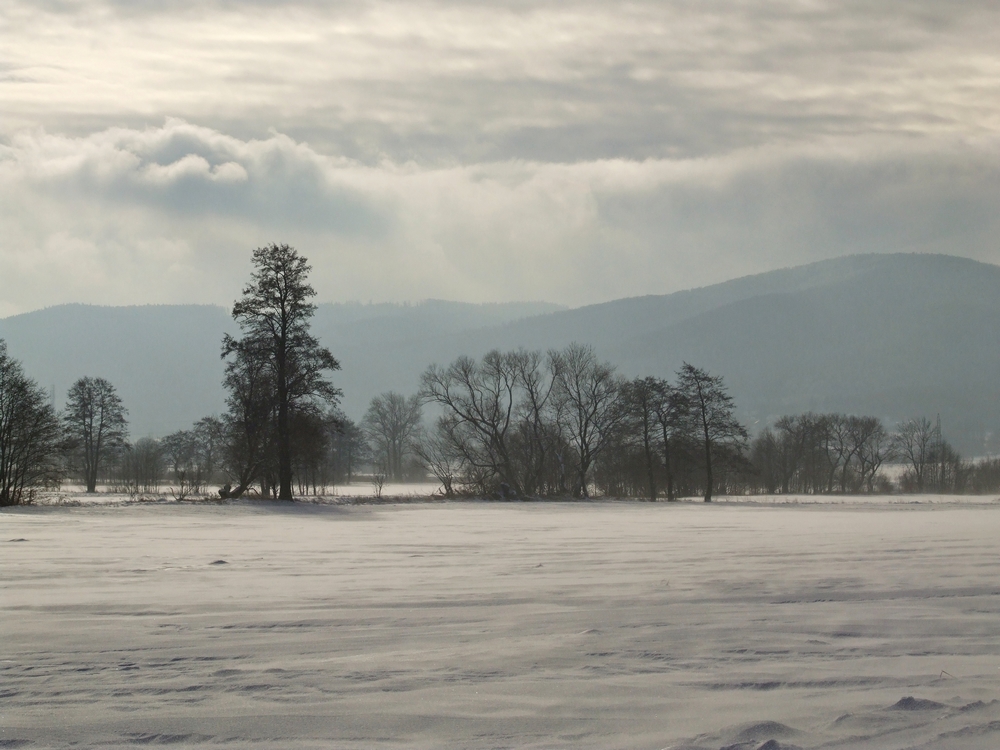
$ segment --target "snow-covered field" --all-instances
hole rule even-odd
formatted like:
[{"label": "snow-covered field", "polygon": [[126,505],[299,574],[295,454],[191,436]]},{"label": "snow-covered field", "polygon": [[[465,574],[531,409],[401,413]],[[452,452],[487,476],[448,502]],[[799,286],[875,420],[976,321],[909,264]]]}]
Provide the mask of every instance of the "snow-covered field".
[{"label": "snow-covered field", "polygon": [[[57,490],[41,490],[35,499],[35,503],[41,505],[73,505],[118,504],[138,502],[173,501],[182,496],[179,487],[164,484],[154,492],[145,492],[133,495],[117,492],[106,486],[99,486],[96,493],[88,494],[81,485],[65,485]],[[441,485],[433,482],[419,483],[384,483],[381,489],[381,499],[400,498],[426,498],[441,494]],[[327,489],[320,499],[336,503],[339,498],[351,499],[374,498],[377,494],[372,482],[356,482],[348,485],[338,485]],[[218,486],[205,487],[200,496],[191,495],[190,500],[218,499]]]},{"label": "snow-covered field", "polygon": [[[760,495],[716,496],[714,502],[722,504],[787,505],[810,504],[830,505],[945,504],[1000,504],[1000,497],[993,495],[941,495],[931,494],[845,495],[764,494]],[[444,500],[442,486],[435,482],[411,483],[384,483],[379,498],[371,482],[357,482],[352,484],[328,488],[324,494],[300,498],[301,502],[330,504],[383,501]],[[39,491],[33,503],[40,506],[65,505],[117,505],[162,502],[176,502],[181,495],[178,488],[168,485],[161,486],[156,491],[131,495],[114,491],[107,487],[99,486],[97,493],[87,494],[82,486],[66,485],[59,489]],[[201,494],[184,497],[185,501],[196,502],[218,500],[218,486],[205,488]],[[685,498],[690,501],[696,501],[700,498]]]},{"label": "snow-covered field", "polygon": [[0,511],[0,747],[135,746],[290,748],[452,747],[717,748],[1000,748],[1000,505],[992,498],[821,504],[767,504],[756,498],[746,503],[485,503],[363,505],[245,502],[226,504],[141,503],[115,507],[38,507]]}]

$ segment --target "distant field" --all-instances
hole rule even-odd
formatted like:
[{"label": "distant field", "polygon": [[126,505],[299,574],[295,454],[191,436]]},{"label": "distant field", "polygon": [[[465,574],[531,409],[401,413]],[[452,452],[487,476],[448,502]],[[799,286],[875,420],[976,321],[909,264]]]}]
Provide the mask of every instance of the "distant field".
[{"label": "distant field", "polygon": [[[799,504],[822,505],[870,505],[953,504],[972,505],[1000,503],[1000,495],[903,494],[883,495],[854,495],[762,494],[758,495],[717,495],[713,501],[717,504],[791,505]],[[40,492],[34,500],[38,506],[61,505],[115,505],[154,502],[158,501],[173,502],[179,498],[178,488],[167,485],[162,486],[154,492],[129,495],[100,486],[95,494],[87,494],[81,486],[68,485],[58,490]],[[364,502],[375,499],[375,490],[371,482],[358,482],[348,485],[337,485],[316,496],[308,495],[299,498],[298,502],[336,504],[344,500]],[[394,500],[443,499],[442,486],[435,482],[417,483],[385,483],[381,491],[381,501]],[[204,493],[186,498],[191,502],[217,499],[217,486],[204,489]],[[637,499],[598,499],[584,502],[645,502]],[[699,502],[700,498],[682,498],[680,502]],[[253,502],[260,500],[254,494],[244,499]],[[667,502],[661,497],[658,502]]]},{"label": "distant field", "polygon": [[253,502],[218,504],[149,503],[114,507],[35,507],[0,511],[0,747],[131,746],[294,748],[448,747],[687,748],[801,748],[996,748],[1000,742],[1000,507],[993,498],[896,497],[834,504],[680,503],[488,503],[361,505]]},{"label": "distant field", "polygon": [[[98,492],[91,494],[86,493],[81,485],[67,485],[58,490],[40,492],[34,501],[40,505],[65,504],[118,504],[137,501],[176,500],[180,494],[177,486],[163,485],[154,492],[146,492],[133,496],[125,493],[117,492],[108,487],[98,487]],[[380,494],[385,498],[402,498],[427,497],[439,494],[442,487],[437,483],[385,483]],[[334,502],[339,498],[357,498],[374,497],[375,489],[370,482],[359,482],[351,484],[330,487],[318,498],[307,496],[301,499],[307,501],[313,501],[319,499]],[[195,501],[202,499],[217,499],[218,486],[206,487],[201,495],[193,495],[188,499]],[[257,496],[251,495],[246,499],[257,500]]]}]

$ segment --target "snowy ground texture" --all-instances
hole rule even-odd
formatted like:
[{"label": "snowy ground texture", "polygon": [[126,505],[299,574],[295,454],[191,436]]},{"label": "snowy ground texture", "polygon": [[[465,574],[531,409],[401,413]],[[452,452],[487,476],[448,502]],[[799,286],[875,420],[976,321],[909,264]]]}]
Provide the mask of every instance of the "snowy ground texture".
[{"label": "snowy ground texture", "polygon": [[116,507],[33,507],[0,512],[0,747],[391,748],[767,748],[997,748],[1000,737],[1000,505],[993,500],[893,503],[803,504],[485,503],[364,505],[246,502],[223,504],[140,503]]}]

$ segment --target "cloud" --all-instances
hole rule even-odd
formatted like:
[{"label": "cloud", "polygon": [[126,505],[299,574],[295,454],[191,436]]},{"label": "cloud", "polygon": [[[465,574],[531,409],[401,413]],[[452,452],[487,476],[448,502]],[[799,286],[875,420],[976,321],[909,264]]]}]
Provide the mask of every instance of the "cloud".
[{"label": "cloud", "polygon": [[538,298],[571,304],[675,289],[851,252],[944,251],[996,262],[1000,59],[993,30],[1000,27],[1000,5],[985,2],[786,0],[755,2],[664,0],[613,5],[589,0],[481,3],[464,0],[300,2],[0,0],[0,222],[0,314],[62,302],[230,302],[246,278],[249,250],[272,240],[294,243],[313,261],[315,285],[324,299],[400,300],[439,297],[476,301]]},{"label": "cloud", "polygon": [[193,301],[229,303],[247,277],[249,250],[272,240],[294,243],[314,264],[314,283],[322,299],[392,300],[437,297],[476,301],[543,298],[572,305],[643,293],[662,293],[775,267],[853,252],[949,252],[993,261],[1000,222],[993,209],[1000,199],[1000,157],[995,140],[900,144],[886,137],[832,140],[821,144],[746,149],[707,159],[603,159],[566,164],[516,160],[436,168],[386,162],[374,166],[320,153],[279,133],[262,140],[244,140],[173,118],[157,129],[116,128],[79,138],[22,132],[0,151],[0,216],[9,231],[0,246],[0,266],[7,269],[3,293],[8,309],[27,309],[66,300],[118,303]]},{"label": "cloud", "polygon": [[158,211],[193,217],[248,217],[273,229],[304,228],[333,230],[347,234],[358,231],[376,232],[385,217],[336,176],[335,162],[280,134],[263,140],[243,141],[171,118],[163,127],[138,130],[114,128],[80,139],[35,132],[16,135],[10,148],[0,150],[3,168],[8,180],[18,180],[46,194],[100,196],[111,205],[155,206]]},{"label": "cloud", "polygon": [[81,135],[124,124],[137,128],[173,115],[245,138],[264,138],[271,127],[325,153],[340,153],[368,163],[415,160],[423,164],[479,163],[516,159],[569,162],[608,158],[676,158],[711,155],[758,145],[864,133],[891,133],[903,137],[995,133],[1000,115],[1000,59],[993,30],[1000,26],[1000,6],[989,2],[892,2],[868,3],[825,0],[779,0],[767,3],[671,0],[622,4],[586,2],[395,2],[115,3],[88,1],[44,4],[10,0],[0,7],[0,58],[9,80],[3,82],[6,133],[40,125],[48,131]]}]

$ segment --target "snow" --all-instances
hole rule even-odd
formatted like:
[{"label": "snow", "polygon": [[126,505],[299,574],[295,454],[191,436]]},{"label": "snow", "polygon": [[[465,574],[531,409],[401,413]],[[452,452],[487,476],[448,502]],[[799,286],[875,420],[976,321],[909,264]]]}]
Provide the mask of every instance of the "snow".
[{"label": "snow", "polygon": [[[954,504],[971,505],[1000,503],[1000,497],[993,495],[902,494],[890,495],[862,495],[761,494],[735,496],[715,495],[713,502],[720,504],[787,505],[809,504],[814,505],[843,505]],[[329,487],[323,494],[300,497],[301,502],[335,504],[346,501],[384,501],[443,500],[443,488],[438,482],[388,483],[383,484],[380,498],[376,498],[375,487],[369,482],[356,482],[351,484]],[[35,505],[116,505],[157,502],[176,502],[181,495],[177,487],[162,484],[155,492],[132,495],[116,491],[106,486],[99,486],[97,492],[88,494],[80,485],[65,485],[57,490],[40,491],[34,499]],[[193,502],[218,499],[218,486],[209,486],[200,494],[185,498]],[[697,501],[701,498],[683,498],[689,501]],[[604,501],[621,501],[618,497]],[[246,499],[257,500],[254,495]]]},{"label": "snow", "polygon": [[[383,497],[425,497],[443,493],[441,484],[436,482],[414,483],[387,483],[383,485],[381,493]],[[333,488],[328,496],[335,497],[372,497],[375,493],[375,489],[371,482],[361,482],[344,485],[339,485]]]},{"label": "snow", "polygon": [[19,508],[0,511],[0,747],[135,746],[294,748],[446,747],[701,748],[780,746],[847,748],[992,748],[1000,746],[1000,506],[993,498],[910,498],[909,502],[783,503],[753,499],[718,503],[415,503],[367,505],[258,502]]},{"label": "snow", "polygon": [[[107,486],[98,486],[96,493],[86,493],[83,485],[65,485],[58,489],[39,491],[34,501],[36,505],[117,505],[141,502],[164,502],[177,501],[181,494],[179,487],[163,484],[154,492],[143,492],[133,495],[117,491]],[[430,498],[443,495],[441,485],[435,482],[413,483],[387,483],[382,486],[381,499],[386,500],[392,498],[399,499]],[[316,497],[306,496],[304,500],[335,503],[341,498],[360,499],[374,499],[377,491],[371,482],[357,482],[327,488],[326,492]],[[199,494],[191,494],[186,499],[193,501],[218,499],[218,486],[208,486]]]}]

